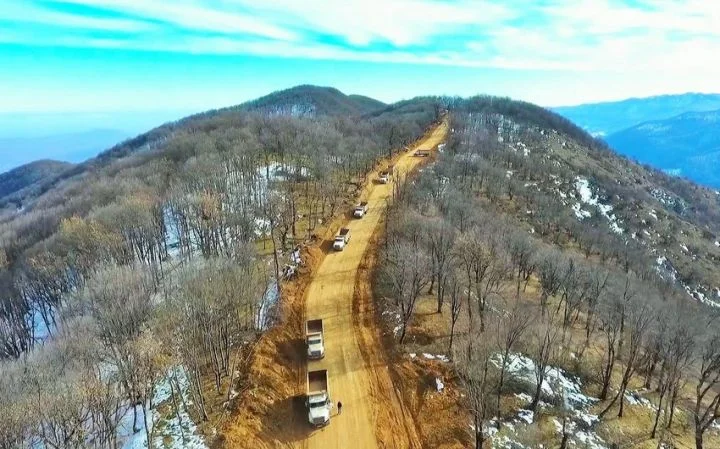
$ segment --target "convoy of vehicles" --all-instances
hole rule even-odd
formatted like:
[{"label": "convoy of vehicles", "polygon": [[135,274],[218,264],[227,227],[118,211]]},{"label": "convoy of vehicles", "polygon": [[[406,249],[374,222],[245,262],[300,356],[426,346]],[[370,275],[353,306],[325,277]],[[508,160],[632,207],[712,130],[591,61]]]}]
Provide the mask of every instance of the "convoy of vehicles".
[{"label": "convoy of vehicles", "polygon": [[[333,404],[330,396],[328,371],[324,369],[317,369],[309,366],[307,373],[306,404],[308,411],[308,422],[315,427],[324,427],[329,423]],[[323,319],[311,319],[306,322],[306,330],[307,356],[309,360],[321,360],[325,355]],[[350,228],[341,228],[333,239],[333,250],[342,251],[350,240]],[[353,210],[353,216],[357,218],[363,218],[368,211],[368,202],[359,202]],[[394,167],[391,165],[387,170],[380,172],[378,179],[379,183],[388,184]],[[414,154],[415,156],[426,157],[430,155],[430,150],[417,150]],[[405,151],[409,151],[409,147],[405,147]]]},{"label": "convoy of vehicles", "polygon": [[337,235],[335,236],[333,244],[333,248],[337,251],[342,251],[349,242],[350,238],[350,228],[341,228]]},{"label": "convoy of vehicles", "polygon": [[356,218],[361,218],[367,213],[368,209],[368,203],[366,202],[359,202],[355,207],[353,212],[353,216]]},{"label": "convoy of vehicles", "polygon": [[308,359],[315,360],[322,359],[325,354],[324,342],[323,325],[322,319],[314,319],[306,321],[306,333],[307,353]]}]

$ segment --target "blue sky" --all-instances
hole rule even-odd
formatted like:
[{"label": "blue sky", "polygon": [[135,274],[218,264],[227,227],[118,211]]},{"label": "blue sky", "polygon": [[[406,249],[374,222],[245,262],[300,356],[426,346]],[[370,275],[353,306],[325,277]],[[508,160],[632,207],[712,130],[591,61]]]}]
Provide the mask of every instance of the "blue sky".
[{"label": "blue sky", "polygon": [[[720,2],[705,0],[591,0],[447,0],[354,0],[332,1],[303,0],[0,0],[0,135],[26,114],[51,114],[85,118],[75,125],[108,128],[123,127],[132,112],[166,119],[192,112],[234,104],[283,88],[305,83],[331,85],[349,93],[363,93],[388,102],[423,94],[500,94],[551,106],[669,93],[717,90],[720,68],[716,62],[720,39]],[[117,114],[118,123],[86,119],[99,113]]]},{"label": "blue sky", "polygon": [[157,110],[194,110],[233,104],[276,89],[303,83],[324,84],[390,101],[422,94],[470,94],[482,92],[509,95],[546,105],[559,105],[664,93],[713,90],[719,72],[714,63],[720,37],[720,4],[704,0],[611,1],[607,0],[410,1],[226,0],[0,0],[0,59],[4,62],[0,76],[1,112],[51,112]]}]

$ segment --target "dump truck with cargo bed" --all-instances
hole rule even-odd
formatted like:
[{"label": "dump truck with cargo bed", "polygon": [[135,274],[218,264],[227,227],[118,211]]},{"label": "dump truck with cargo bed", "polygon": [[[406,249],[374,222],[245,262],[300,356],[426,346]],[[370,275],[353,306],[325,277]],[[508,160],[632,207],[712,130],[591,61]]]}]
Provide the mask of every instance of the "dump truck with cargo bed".
[{"label": "dump truck with cargo bed", "polygon": [[329,383],[327,370],[322,370],[308,371],[307,376],[307,391],[306,404],[308,408],[308,419],[311,425],[318,427],[326,426],[329,422],[332,405],[329,392]]},{"label": "dump truck with cargo bed", "polygon": [[368,209],[368,203],[366,202],[360,202],[360,203],[356,205],[353,212],[353,216],[356,218],[361,218],[367,213]]},{"label": "dump truck with cargo bed", "polygon": [[314,319],[306,321],[306,332],[307,352],[308,358],[314,360],[321,359],[325,356],[324,342],[323,323],[322,319]]},{"label": "dump truck with cargo bed", "polygon": [[335,236],[333,244],[333,248],[337,251],[342,251],[348,243],[350,239],[350,228],[341,228],[337,235]]}]

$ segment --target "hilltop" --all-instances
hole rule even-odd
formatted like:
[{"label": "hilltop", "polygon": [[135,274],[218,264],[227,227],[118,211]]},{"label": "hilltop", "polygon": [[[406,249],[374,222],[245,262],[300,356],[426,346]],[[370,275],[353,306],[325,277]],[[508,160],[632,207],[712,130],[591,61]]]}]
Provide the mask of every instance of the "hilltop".
[{"label": "hilltop", "polygon": [[[274,93],[236,106],[194,114],[173,122],[168,122],[139,135],[118,143],[94,157],[75,165],[71,170],[64,170],[46,179],[43,184],[45,189],[66,178],[76,177],[93,170],[106,166],[114,161],[136,153],[158,149],[174,136],[205,126],[211,121],[224,122],[217,126],[230,126],[234,117],[246,113],[275,116],[334,117],[363,117],[372,114],[372,118],[377,120],[397,114],[413,114],[424,108],[423,99],[413,100],[414,107],[403,106],[403,103],[388,106],[381,102],[362,95],[347,95],[334,88],[305,85],[301,85]],[[22,195],[13,197],[14,200],[32,201],[40,191],[29,190]],[[0,195],[0,209],[8,205],[8,199]]]},{"label": "hilltop", "polygon": [[388,106],[377,100],[359,95],[347,95],[335,88],[306,85],[301,85],[289,89],[278,91],[239,106],[238,109],[249,111],[256,111],[273,114],[284,115],[341,115],[350,116],[355,115],[359,116],[380,110]]},{"label": "hilltop", "polygon": [[8,202],[14,202],[18,208],[23,204],[23,198],[32,197],[40,193],[57,178],[72,167],[73,164],[66,162],[51,160],[39,160],[34,162],[21,166],[7,172],[0,174],[0,204],[4,204]]}]

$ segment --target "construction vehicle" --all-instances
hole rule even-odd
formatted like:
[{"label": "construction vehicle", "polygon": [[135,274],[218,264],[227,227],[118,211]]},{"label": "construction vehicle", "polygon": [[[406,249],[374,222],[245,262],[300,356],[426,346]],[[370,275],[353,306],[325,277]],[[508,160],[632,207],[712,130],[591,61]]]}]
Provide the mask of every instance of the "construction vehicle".
[{"label": "construction vehicle", "polygon": [[415,150],[414,156],[419,157],[429,157],[430,155],[430,151],[428,150],[417,150],[416,152]]},{"label": "construction vehicle", "polygon": [[324,344],[323,323],[322,319],[315,319],[306,321],[306,331],[307,355],[309,359],[314,360],[322,359],[325,354]]},{"label": "construction vehicle", "polygon": [[390,177],[390,172],[388,171],[381,171],[379,175],[378,180],[380,183],[385,184],[389,183]]},{"label": "construction vehicle", "polygon": [[307,376],[307,389],[306,404],[308,408],[308,419],[311,425],[315,427],[323,427],[329,423],[332,406],[333,404],[330,398],[329,389],[329,384],[327,370],[322,370],[308,371]]},{"label": "construction vehicle", "polygon": [[337,235],[336,235],[334,239],[333,248],[337,251],[342,251],[349,242],[350,238],[350,228],[341,228]]},{"label": "construction vehicle", "polygon": [[368,209],[368,203],[366,202],[360,202],[360,203],[356,205],[353,212],[353,216],[356,218],[361,218],[367,213]]}]

